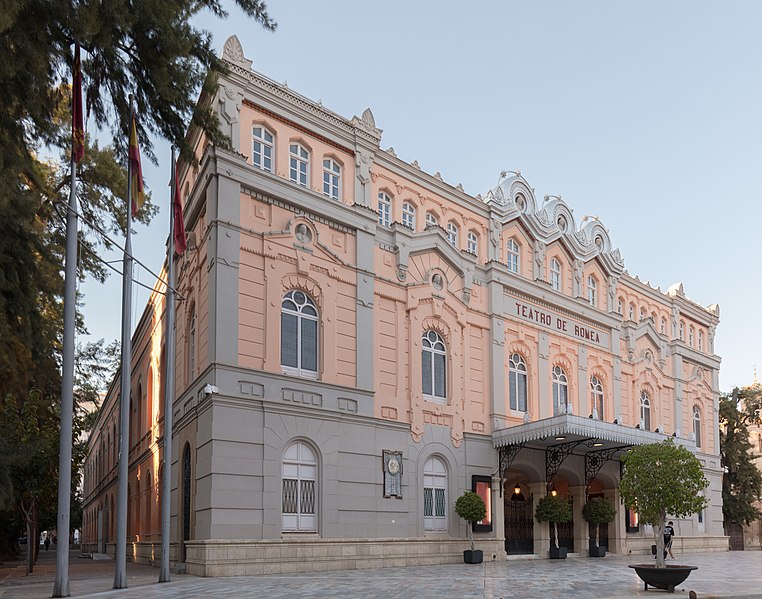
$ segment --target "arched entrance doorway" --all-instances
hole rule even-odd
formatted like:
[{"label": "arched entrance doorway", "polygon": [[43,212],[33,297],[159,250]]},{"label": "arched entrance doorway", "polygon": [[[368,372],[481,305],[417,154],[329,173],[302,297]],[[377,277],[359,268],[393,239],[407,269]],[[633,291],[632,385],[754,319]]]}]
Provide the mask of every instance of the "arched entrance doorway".
[{"label": "arched entrance doorway", "polygon": [[504,520],[505,550],[507,554],[534,554],[534,546],[533,498],[531,492],[526,485],[517,480],[513,483],[506,482],[503,493],[504,501]]},{"label": "arched entrance doorway", "polygon": [[[598,530],[598,546],[605,548],[608,552],[609,542],[609,526],[607,523],[597,526],[588,523],[589,529],[590,548],[591,547],[595,546],[596,532],[596,527]],[[587,495],[587,501],[598,497],[605,498],[604,489],[602,482],[596,479],[589,483]]]}]

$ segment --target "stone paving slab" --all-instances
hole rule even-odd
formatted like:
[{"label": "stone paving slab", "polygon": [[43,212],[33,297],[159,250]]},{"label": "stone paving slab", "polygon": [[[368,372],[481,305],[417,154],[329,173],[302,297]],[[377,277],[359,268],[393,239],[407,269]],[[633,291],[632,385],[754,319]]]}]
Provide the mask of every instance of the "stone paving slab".
[{"label": "stone paving slab", "polygon": [[[90,562],[86,578],[79,578],[83,568],[71,574],[70,588],[73,597],[128,599],[164,599],[227,598],[310,599],[327,597],[339,599],[381,599],[398,598],[431,599],[453,598],[476,599],[543,598],[616,599],[669,596],[665,591],[655,590],[644,591],[642,582],[627,564],[648,562],[647,556],[618,557],[610,555],[604,558],[571,558],[564,560],[503,560],[476,565],[456,564],[449,565],[324,572],[309,574],[291,574],[218,578],[204,578],[174,574],[172,583],[156,584],[159,569],[128,563],[128,589],[112,590],[114,562]],[[673,597],[687,597],[689,591],[694,590],[700,599],[732,597],[762,599],[762,551],[685,555],[676,562],[700,566],[676,591]],[[6,580],[0,583],[0,599],[23,599],[50,597],[53,577],[49,580],[23,583]]]}]

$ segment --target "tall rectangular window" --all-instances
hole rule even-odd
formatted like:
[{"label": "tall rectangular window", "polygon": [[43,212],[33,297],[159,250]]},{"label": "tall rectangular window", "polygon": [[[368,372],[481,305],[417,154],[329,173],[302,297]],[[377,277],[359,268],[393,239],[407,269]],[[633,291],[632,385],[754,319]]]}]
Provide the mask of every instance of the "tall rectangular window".
[{"label": "tall rectangular window", "polygon": [[334,159],[323,159],[323,194],[334,199],[339,200],[341,191],[341,167]]}]

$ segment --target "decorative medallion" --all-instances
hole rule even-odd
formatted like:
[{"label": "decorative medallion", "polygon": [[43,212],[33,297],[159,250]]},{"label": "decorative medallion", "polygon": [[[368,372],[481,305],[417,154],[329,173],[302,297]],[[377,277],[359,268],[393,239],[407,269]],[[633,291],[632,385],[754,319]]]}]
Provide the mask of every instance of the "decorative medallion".
[{"label": "decorative medallion", "polygon": [[384,498],[394,497],[402,499],[401,483],[403,469],[402,452],[398,451],[383,450],[382,455],[384,478]]}]

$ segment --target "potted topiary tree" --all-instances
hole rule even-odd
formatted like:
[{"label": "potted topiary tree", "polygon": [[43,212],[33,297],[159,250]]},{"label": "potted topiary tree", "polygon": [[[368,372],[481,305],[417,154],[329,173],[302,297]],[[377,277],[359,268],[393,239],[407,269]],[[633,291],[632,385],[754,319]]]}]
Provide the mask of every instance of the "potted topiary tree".
[{"label": "potted topiary tree", "polygon": [[676,585],[684,581],[696,566],[666,565],[664,557],[664,531],[667,514],[680,518],[700,512],[708,502],[701,494],[708,484],[699,460],[684,447],[675,445],[671,437],[663,442],[632,448],[622,459],[624,466],[619,489],[625,505],[632,507],[638,513],[640,521],[653,525],[657,550],[655,564],[644,564],[630,565],[644,582],[646,591],[649,585],[673,592]]},{"label": "potted topiary tree", "polygon": [[482,563],[483,559],[483,551],[474,549],[473,532],[472,534],[473,523],[478,522],[484,519],[486,515],[486,507],[484,502],[480,496],[471,491],[466,491],[456,500],[455,507],[456,513],[468,523],[467,527],[470,544],[470,550],[464,550],[464,563],[475,564]]},{"label": "potted topiary tree", "polygon": [[558,542],[558,533],[557,524],[571,522],[573,517],[570,501],[566,498],[559,495],[548,495],[539,499],[535,512],[535,517],[538,522],[547,522],[553,525],[552,529],[553,533],[553,542],[549,551],[551,559],[565,559],[567,555],[567,551],[566,547],[559,547]]},{"label": "potted topiary tree", "polygon": [[616,510],[612,504],[602,497],[597,497],[590,500],[583,506],[582,515],[586,522],[587,522],[595,527],[595,538],[591,540],[589,548],[589,555],[592,557],[604,557],[606,553],[606,547],[601,547],[599,544],[600,524],[609,524],[614,518],[616,514]]}]

